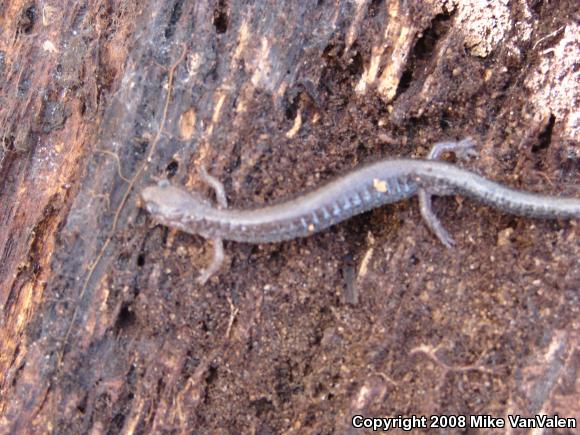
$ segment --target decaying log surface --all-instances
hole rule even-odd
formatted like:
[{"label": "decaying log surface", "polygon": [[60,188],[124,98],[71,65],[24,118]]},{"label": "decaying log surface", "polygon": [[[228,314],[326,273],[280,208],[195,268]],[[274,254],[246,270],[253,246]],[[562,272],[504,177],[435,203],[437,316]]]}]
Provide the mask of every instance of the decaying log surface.
[{"label": "decaying log surface", "polygon": [[98,1],[36,2],[17,0],[0,4],[0,308],[0,432],[115,433],[186,431],[331,433],[349,431],[352,416],[463,414],[580,416],[577,390],[580,266],[577,221],[540,222],[508,216],[458,197],[436,200],[435,209],[457,242],[455,250],[445,250],[423,226],[414,200],[370,212],[313,237],[280,244],[253,246],[226,242],[227,265],[203,287],[194,278],[211,259],[211,247],[203,239],[155,226],[138,204],[139,190],[161,178],[210,194],[197,175],[201,164],[224,183],[231,205],[243,208],[299,194],[363,162],[388,156],[423,156],[435,140],[472,136],[480,146],[480,159],[463,164],[482,174],[521,189],[579,196],[578,74],[580,35],[575,1],[353,1],[320,2],[170,0],[165,2]]}]

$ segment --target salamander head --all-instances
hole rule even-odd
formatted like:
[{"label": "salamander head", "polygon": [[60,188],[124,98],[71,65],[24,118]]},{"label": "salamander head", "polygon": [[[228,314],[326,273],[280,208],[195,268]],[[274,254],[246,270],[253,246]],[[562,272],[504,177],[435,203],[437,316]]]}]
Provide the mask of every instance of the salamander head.
[{"label": "salamander head", "polygon": [[155,185],[147,187],[141,192],[141,197],[148,212],[158,221],[166,225],[173,227],[202,218],[208,210],[212,208],[211,203],[196,193],[187,191],[178,187],[171,185],[166,179]]}]

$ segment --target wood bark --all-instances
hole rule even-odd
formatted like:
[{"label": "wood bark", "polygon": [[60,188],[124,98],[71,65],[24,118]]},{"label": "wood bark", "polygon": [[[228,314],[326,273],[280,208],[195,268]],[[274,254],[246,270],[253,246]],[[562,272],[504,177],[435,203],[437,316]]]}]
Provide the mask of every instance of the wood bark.
[{"label": "wood bark", "polygon": [[456,163],[516,188],[579,197],[578,64],[580,43],[575,1],[369,1],[306,2],[215,0],[38,2],[17,0],[0,4],[0,433],[306,432],[349,432],[352,416],[471,414],[580,417],[574,376],[578,366],[580,251],[577,221],[537,221],[509,216],[458,197],[436,200],[435,210],[458,243],[448,251],[423,226],[415,200],[375,210],[311,238],[270,245],[226,244],[227,264],[203,287],[194,279],[211,258],[211,246],[205,240],[156,226],[139,204],[139,190],[161,178],[211,196],[197,174],[202,164],[225,185],[230,204],[246,208],[300,194],[362,163],[391,156],[424,156],[435,140],[472,136],[479,145],[480,159]]}]

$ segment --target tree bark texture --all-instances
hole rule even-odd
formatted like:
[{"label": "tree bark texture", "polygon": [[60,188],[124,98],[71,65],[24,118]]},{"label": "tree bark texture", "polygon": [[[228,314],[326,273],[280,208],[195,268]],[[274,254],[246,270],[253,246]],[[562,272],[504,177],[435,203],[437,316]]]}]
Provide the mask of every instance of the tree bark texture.
[{"label": "tree bark texture", "polygon": [[392,156],[424,157],[433,141],[471,136],[478,144],[480,159],[456,163],[515,188],[578,197],[579,129],[578,67],[580,36],[576,1],[442,1],[394,0],[282,1],[278,0],[44,1],[0,2],[0,433],[141,433],[174,432],[315,433],[350,432],[352,416],[471,414],[580,417],[577,387],[580,279],[578,225],[575,221],[537,221],[509,216],[459,197],[435,199],[435,210],[458,243],[448,251],[426,230],[415,199],[375,210],[310,238],[269,245],[226,244],[227,262],[204,287],[194,280],[213,255],[209,241],[155,225],[139,204],[139,190],[162,178],[212,197],[198,175],[202,164],[224,184],[231,206],[250,207],[298,195],[362,163]]}]

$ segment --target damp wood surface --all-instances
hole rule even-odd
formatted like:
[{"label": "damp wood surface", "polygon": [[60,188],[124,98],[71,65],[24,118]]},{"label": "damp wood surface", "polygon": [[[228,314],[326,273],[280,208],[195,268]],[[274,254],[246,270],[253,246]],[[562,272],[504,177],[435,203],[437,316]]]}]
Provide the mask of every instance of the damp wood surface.
[{"label": "damp wood surface", "polygon": [[198,175],[201,164],[224,184],[230,205],[239,208],[257,206],[299,195],[363,163],[393,156],[424,157],[435,141],[470,136],[478,143],[479,159],[456,163],[514,188],[550,194],[580,197],[577,59],[580,49],[576,2],[384,1],[292,2],[270,1],[90,1],[36,2],[14,0],[0,5],[0,433],[155,433],[159,432],[280,433],[349,433],[352,416],[468,414],[580,417],[577,383],[579,328],[580,251],[578,221],[537,221],[506,215],[457,196],[434,199],[435,211],[458,244],[446,250],[422,223],[416,199],[377,209],[308,238],[276,244],[252,245],[226,242],[226,264],[204,287],[195,282],[200,270],[211,261],[211,243],[155,224],[139,205],[139,190],[163,178],[213,197]]}]

